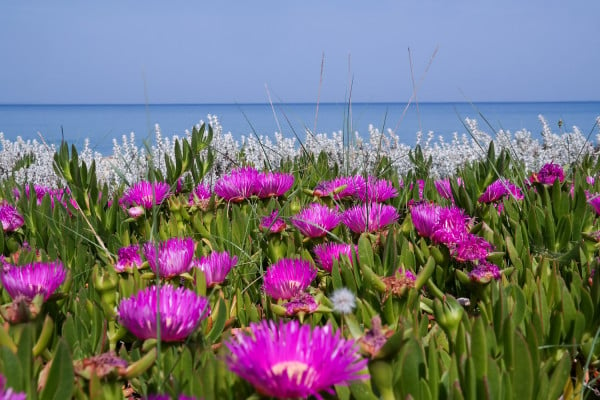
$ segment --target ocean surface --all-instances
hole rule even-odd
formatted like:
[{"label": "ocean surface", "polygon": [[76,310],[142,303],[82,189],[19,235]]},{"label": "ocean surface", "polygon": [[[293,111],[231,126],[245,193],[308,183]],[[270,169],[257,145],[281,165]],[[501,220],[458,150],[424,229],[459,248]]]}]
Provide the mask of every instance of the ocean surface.
[{"label": "ocean surface", "polygon": [[461,134],[468,132],[462,123],[466,117],[477,119],[481,129],[491,134],[500,129],[512,131],[526,129],[538,137],[542,128],[538,115],[543,115],[555,133],[560,133],[559,120],[563,122],[563,131],[571,132],[575,125],[586,135],[593,130],[598,134],[598,127],[594,127],[596,117],[600,116],[600,102],[486,102],[482,103],[429,103],[411,104],[408,108],[405,103],[352,103],[351,107],[343,103],[322,103],[318,105],[307,103],[262,104],[193,104],[107,105],[0,105],[0,130],[6,139],[13,141],[19,136],[26,140],[40,140],[40,134],[47,143],[59,144],[62,139],[82,149],[85,138],[89,139],[92,149],[107,155],[112,153],[114,138],[120,143],[122,136],[134,132],[139,146],[147,139],[151,145],[154,139],[154,126],[159,123],[163,137],[182,135],[210,114],[217,115],[225,133],[230,131],[236,140],[241,140],[242,136],[263,135],[273,137],[274,132],[281,132],[287,137],[297,136],[304,141],[306,128],[313,132],[330,134],[335,131],[357,131],[366,138],[370,124],[380,129],[393,129],[404,144],[414,145],[418,130],[426,133],[431,131],[450,140],[454,132]]}]

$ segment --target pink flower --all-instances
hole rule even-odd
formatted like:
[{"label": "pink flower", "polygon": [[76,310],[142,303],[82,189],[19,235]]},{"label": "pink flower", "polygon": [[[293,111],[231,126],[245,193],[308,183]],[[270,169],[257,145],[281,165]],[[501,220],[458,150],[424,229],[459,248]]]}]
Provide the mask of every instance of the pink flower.
[{"label": "pink flower", "polygon": [[0,204],[0,221],[2,225],[4,232],[12,232],[24,225],[24,219],[15,207],[5,201]]},{"label": "pink flower", "polygon": [[303,209],[297,214],[291,218],[292,224],[305,236],[312,238],[321,237],[325,236],[339,224],[341,220],[341,218],[337,211],[331,209],[324,205],[317,203],[313,203]]},{"label": "pink flower", "polygon": [[388,205],[373,202],[368,204],[359,205],[352,207],[344,212],[342,216],[343,223],[353,232],[357,233],[368,232],[374,232],[382,230],[388,225],[393,224],[399,217],[395,207]]},{"label": "pink flower", "polygon": [[411,207],[410,211],[412,222],[418,234],[423,237],[431,238],[436,229],[439,222],[442,207],[432,203],[420,203]]},{"label": "pink flower", "polygon": [[317,274],[316,268],[308,261],[300,259],[282,259],[269,267],[264,277],[263,288],[266,294],[275,300],[282,299],[291,299],[299,295],[307,289],[315,278]]},{"label": "pink flower", "polygon": [[238,260],[237,256],[231,256],[228,252],[224,251],[225,252],[212,252],[211,254],[192,261],[192,266],[197,268],[204,272],[206,279],[206,284],[208,288],[224,282],[229,271],[236,265]]},{"label": "pink flower", "polygon": [[489,253],[489,252],[493,250],[494,246],[481,237],[470,233],[464,235],[455,243],[450,246],[451,255],[457,260],[461,262],[485,260]]},{"label": "pink flower", "polygon": [[350,197],[358,197],[358,194],[366,191],[366,183],[363,177],[359,175],[355,176],[347,177],[338,177],[332,180],[320,182],[315,188],[313,192],[314,196],[322,197],[333,196],[334,199],[338,200]]},{"label": "pink flower", "polygon": [[169,195],[170,187],[166,182],[157,182],[141,181],[127,189],[119,200],[119,204],[126,209],[130,216],[134,218],[139,217],[145,210],[149,210],[156,206],[161,205]]},{"label": "pink flower", "polygon": [[154,273],[163,278],[172,278],[190,270],[193,257],[195,244],[192,238],[172,238],[163,242],[157,243],[147,242],[143,247],[144,255]]},{"label": "pink flower", "polygon": [[176,288],[170,285],[165,285],[160,287],[152,286],[142,290],[132,297],[122,300],[118,308],[118,318],[120,323],[137,337],[142,340],[153,338],[158,338],[157,317],[160,314],[160,330],[161,340],[167,342],[178,342],[186,339],[210,313],[210,307],[207,299],[198,295],[193,291],[182,287]]},{"label": "pink flower", "polygon": [[356,254],[358,254],[358,247],[354,245],[342,243],[333,243],[329,242],[319,244],[314,247],[314,252],[317,263],[326,271],[331,272],[335,260],[339,260],[342,255],[347,255],[351,263],[352,261],[352,250],[354,249]]},{"label": "pink flower", "polygon": [[504,197],[510,196],[518,200],[522,200],[524,197],[519,187],[516,186],[509,181],[505,179],[498,179],[490,184],[482,194],[479,198],[478,201],[482,203],[489,203],[496,202],[500,200]]},{"label": "pink flower", "polygon": [[215,184],[214,191],[217,195],[230,202],[240,202],[258,193],[258,186],[259,172],[255,169],[251,167],[245,167],[231,171],[230,174],[222,176]]},{"label": "pink flower", "polygon": [[258,324],[254,323],[250,324],[250,333],[237,335],[224,343],[232,353],[225,359],[229,369],[253,385],[257,392],[265,396],[283,399],[316,397],[322,398],[319,393],[323,391],[335,395],[333,385],[348,385],[351,381],[370,378],[361,371],[367,367],[367,361],[361,357],[354,341],[343,339],[339,329],[334,333],[329,325],[312,327],[308,324],[304,326],[296,321],[274,323],[265,320]]},{"label": "pink flower", "polygon": [[300,313],[309,314],[314,313],[318,309],[319,305],[314,298],[314,297],[307,293],[300,293],[295,297],[291,299],[283,305],[287,317],[292,317]]},{"label": "pink flower", "polygon": [[118,272],[122,272],[136,268],[140,268],[143,263],[141,256],[139,252],[140,246],[136,244],[124,247],[123,247],[118,250],[118,260],[114,266],[115,270]]},{"label": "pink flower", "polygon": [[212,195],[210,188],[207,184],[199,183],[190,194],[188,200],[188,206],[198,206],[200,209],[205,210],[207,209]]},{"label": "pink flower", "polygon": [[397,197],[398,193],[397,191],[390,181],[383,179],[377,179],[370,176],[367,181],[365,190],[361,191],[357,191],[357,196],[361,201],[366,202],[383,202],[391,198]]},{"label": "pink flower", "polygon": [[279,217],[279,210],[275,210],[268,216],[266,216],[261,219],[260,228],[264,230],[268,231],[272,233],[277,233],[281,232],[285,230],[287,226],[284,220]]},{"label": "pink flower", "polygon": [[293,186],[294,180],[294,176],[286,173],[266,172],[268,173],[259,173],[257,181],[257,194],[259,198],[279,197],[283,195]]},{"label": "pink flower", "polygon": [[596,193],[595,194],[589,195],[588,194],[588,199],[587,201],[594,209],[597,214],[600,215],[600,194]]},{"label": "pink flower", "polygon": [[550,163],[546,163],[539,171],[537,174],[533,173],[530,178],[530,182],[537,182],[541,183],[545,185],[552,185],[557,178],[561,184],[565,177],[563,168],[558,164]]},{"label": "pink flower", "polygon": [[50,297],[63,282],[65,280],[67,272],[63,265],[59,260],[54,262],[36,262],[20,266],[5,264],[0,273],[0,279],[5,289],[13,299],[21,296],[31,300],[38,294],[42,295],[46,302]]},{"label": "pink flower", "polygon": [[469,277],[472,281],[477,283],[484,284],[488,283],[493,280],[499,280],[501,276],[500,270],[497,266],[486,261],[482,261],[469,272]]}]

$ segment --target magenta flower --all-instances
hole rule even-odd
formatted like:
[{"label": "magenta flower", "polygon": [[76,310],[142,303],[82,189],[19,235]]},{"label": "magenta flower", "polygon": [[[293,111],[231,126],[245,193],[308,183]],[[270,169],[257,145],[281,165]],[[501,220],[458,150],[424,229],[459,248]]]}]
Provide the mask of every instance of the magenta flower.
[{"label": "magenta flower", "polygon": [[354,206],[347,210],[342,215],[343,223],[353,232],[357,233],[368,232],[374,232],[382,230],[387,226],[395,222],[399,217],[395,207],[388,205],[373,202],[373,203]]},{"label": "magenta flower", "polygon": [[471,218],[465,214],[464,210],[454,206],[450,207],[443,207],[440,209],[438,222],[432,235],[431,238],[435,243],[441,243],[448,245],[455,243],[462,239],[468,232],[469,226],[471,223]]},{"label": "magenta flower", "polygon": [[596,214],[600,215],[600,194],[597,193],[586,196],[588,197],[587,202],[592,206],[596,213]]},{"label": "magenta flower", "polygon": [[268,172],[258,174],[257,185],[257,194],[259,198],[279,197],[283,195],[293,186],[294,180],[294,176],[290,174],[284,173]]},{"label": "magenta flower", "polygon": [[167,342],[175,342],[182,341],[196,329],[201,321],[210,314],[210,307],[207,299],[198,295],[193,291],[182,287],[176,288],[170,285],[165,285],[158,288],[154,286],[146,288],[129,298],[122,300],[118,308],[118,318],[120,323],[138,338],[142,340],[153,338],[157,338],[157,307],[160,318],[160,328],[161,340]]},{"label": "magenta flower", "polygon": [[190,194],[188,200],[188,206],[198,206],[200,209],[205,210],[207,209],[212,194],[209,186],[203,183],[199,183]]},{"label": "magenta flower", "polygon": [[217,195],[230,202],[240,202],[258,193],[258,186],[259,172],[255,169],[251,167],[245,167],[231,171],[230,174],[222,176],[215,184],[214,191]]},{"label": "magenta flower", "polygon": [[206,284],[208,288],[224,282],[229,271],[236,265],[238,260],[237,256],[231,256],[228,252],[224,251],[225,252],[212,252],[210,255],[201,257],[200,259],[196,259],[192,261],[192,266],[197,268],[204,272],[206,279]]},{"label": "magenta flower", "polygon": [[493,280],[500,280],[501,274],[499,268],[495,265],[486,261],[482,261],[469,272],[469,277],[472,281],[477,283],[484,284],[488,283]]},{"label": "magenta flower", "polygon": [[292,223],[304,236],[313,238],[326,236],[328,232],[334,229],[340,222],[341,218],[338,212],[318,203],[313,203],[303,209],[297,214],[290,219]]},{"label": "magenta flower", "polygon": [[31,300],[38,294],[43,296],[44,301],[48,300],[51,296],[65,280],[67,272],[63,265],[59,260],[54,262],[36,262],[20,266],[5,264],[0,273],[0,279],[4,287],[11,297],[11,298],[24,297]]},{"label": "magenta flower", "polygon": [[453,200],[453,197],[452,193],[450,180],[447,178],[446,179],[436,180],[434,181],[434,185],[436,189],[441,197],[446,199]]},{"label": "magenta flower", "polygon": [[281,232],[285,230],[287,226],[284,220],[279,217],[279,210],[275,210],[268,216],[266,216],[261,219],[260,228],[266,231],[273,233],[277,233]]},{"label": "magenta flower", "polygon": [[338,177],[329,181],[323,181],[318,184],[313,191],[313,195],[320,197],[334,196],[332,197],[337,200],[350,197],[357,197],[359,193],[366,191],[366,184],[365,180],[362,176],[358,175],[357,176],[345,177]]},{"label": "magenta flower", "polygon": [[565,177],[563,168],[558,164],[550,163],[546,163],[539,171],[536,175],[536,173],[532,174],[530,181],[534,182],[538,182],[546,185],[552,185],[557,178],[562,184]]},{"label": "magenta flower", "polygon": [[4,232],[12,232],[24,225],[24,219],[15,207],[5,201],[0,204],[0,221],[2,225]]},{"label": "magenta flower", "polygon": [[452,257],[461,262],[485,260],[488,255],[494,248],[494,246],[483,238],[469,233],[462,236],[457,242],[450,245],[450,252]]},{"label": "magenta flower", "polygon": [[357,190],[356,195],[361,201],[366,202],[383,202],[391,198],[397,197],[398,193],[397,191],[390,181],[383,179],[377,179],[370,176],[367,181],[364,191]]},{"label": "magenta flower", "polygon": [[252,323],[250,327],[251,335],[242,334],[224,343],[232,353],[225,359],[229,369],[253,385],[260,394],[282,399],[315,397],[322,398],[319,393],[323,391],[334,395],[333,385],[348,385],[351,381],[370,378],[367,374],[362,373],[368,362],[359,355],[358,347],[354,341],[342,338],[339,330],[334,333],[329,325],[323,327],[318,326],[313,329],[308,325],[302,325],[295,321],[275,323],[271,321],[263,321],[258,324]]},{"label": "magenta flower", "polygon": [[479,198],[478,201],[482,203],[489,203],[496,202],[500,200],[504,197],[510,196],[518,200],[522,200],[524,197],[519,187],[513,184],[509,181],[505,179],[498,179],[489,185]]},{"label": "magenta flower", "polygon": [[331,272],[333,267],[334,260],[340,260],[341,255],[346,255],[352,263],[352,251],[353,247],[358,255],[358,247],[354,245],[342,243],[333,243],[329,242],[319,244],[314,247],[314,252],[317,263],[326,271]]},{"label": "magenta flower", "polygon": [[439,220],[442,207],[432,203],[420,203],[411,207],[410,211],[412,222],[418,234],[423,237],[431,238],[437,227]]},{"label": "magenta flower", "polygon": [[190,270],[191,268],[191,262],[194,255],[194,249],[195,245],[192,238],[172,238],[163,242],[157,243],[147,242],[143,247],[143,252],[145,257],[154,273],[163,278],[172,278]]},{"label": "magenta flower", "polygon": [[139,250],[140,250],[140,246],[136,244],[124,247],[123,247],[118,250],[118,261],[115,263],[114,267],[117,272],[123,272],[127,270],[131,270],[134,268],[140,268],[143,263]]},{"label": "magenta flower", "polygon": [[264,277],[263,289],[267,295],[276,300],[283,299],[287,300],[296,297],[307,289],[315,278],[317,274],[317,269],[308,261],[300,259],[290,259],[284,258],[269,267]]},{"label": "magenta flower", "polygon": [[153,206],[162,204],[165,199],[169,196],[170,186],[165,182],[155,182],[141,181],[127,189],[119,200],[119,204],[125,209],[131,217],[135,218],[143,214],[145,210],[152,209]]}]

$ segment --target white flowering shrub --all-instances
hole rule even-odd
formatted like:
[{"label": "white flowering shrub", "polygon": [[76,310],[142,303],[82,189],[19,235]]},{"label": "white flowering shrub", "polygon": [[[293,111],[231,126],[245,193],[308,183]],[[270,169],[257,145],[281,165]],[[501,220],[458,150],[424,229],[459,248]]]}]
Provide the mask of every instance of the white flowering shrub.
[{"label": "white flowering shrub", "polygon": [[[365,138],[357,132],[350,134],[340,131],[331,134],[306,132],[304,142],[275,133],[274,140],[267,136],[242,137],[241,142],[236,141],[231,132],[225,133],[217,117],[208,114],[208,124],[214,129],[211,149],[215,156],[213,167],[204,180],[210,183],[233,168],[250,163],[258,168],[278,169],[283,161],[297,157],[304,151],[316,154],[325,153],[331,166],[336,164],[349,173],[371,173],[382,157],[386,157],[401,177],[415,168],[409,157],[412,147],[402,143],[398,135],[389,128],[385,133],[371,125]],[[585,155],[597,156],[594,144],[587,139],[577,127],[573,127],[571,132],[555,134],[541,114],[539,118],[542,125],[541,140],[535,139],[529,131],[521,130],[514,132],[500,130],[492,136],[479,128],[476,120],[467,118],[464,122],[469,134],[454,133],[449,143],[443,136],[436,137],[429,131],[425,139],[422,132],[416,132],[416,144],[420,146],[426,159],[431,157],[432,163],[430,173],[434,179],[454,175],[465,164],[480,160],[486,157],[488,145],[493,142],[497,150],[506,149],[515,161],[521,162],[528,171],[538,170],[543,164],[550,162],[567,165],[579,160]],[[182,137],[165,138],[156,124],[154,145],[139,148],[133,131],[129,136],[123,135],[120,143],[113,139],[113,155],[106,156],[92,150],[87,139],[80,155],[80,160],[88,164],[95,160],[99,180],[112,188],[146,179],[150,166],[165,172],[165,156],[174,159],[174,144],[176,140],[191,140],[191,133],[187,130]],[[20,137],[14,142],[7,140],[0,131],[0,181],[12,178],[19,184],[29,183],[56,186],[61,185],[61,179],[54,173],[53,158],[56,148],[34,140],[25,141]],[[596,143],[600,142],[600,132],[596,136]],[[596,129],[600,122],[598,116]]]}]

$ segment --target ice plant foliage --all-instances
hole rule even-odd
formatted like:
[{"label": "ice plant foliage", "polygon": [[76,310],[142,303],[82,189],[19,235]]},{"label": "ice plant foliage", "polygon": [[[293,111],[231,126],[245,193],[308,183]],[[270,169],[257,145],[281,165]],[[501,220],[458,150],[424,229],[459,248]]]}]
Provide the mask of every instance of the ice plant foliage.
[{"label": "ice plant foliage", "polygon": [[360,205],[354,206],[347,210],[342,215],[343,223],[353,232],[357,233],[368,232],[376,232],[384,229],[389,225],[394,223],[399,217],[395,207],[379,203],[373,202]]},{"label": "ice plant foliage", "polygon": [[191,262],[193,258],[195,245],[192,238],[172,238],[165,241],[157,243],[151,242],[144,244],[143,249],[143,253],[153,272],[163,278],[171,278],[189,271],[191,267]]},{"label": "ice plant foliage", "polygon": [[368,375],[362,373],[368,362],[359,355],[357,346],[354,341],[342,338],[339,331],[333,333],[329,325],[312,328],[308,325],[302,325],[295,321],[275,323],[271,321],[263,321],[258,324],[252,323],[250,327],[251,335],[239,335],[225,343],[231,353],[226,360],[228,368],[253,385],[260,394],[282,399],[317,397],[322,398],[320,392],[334,394],[333,385],[347,385],[353,380],[368,379]]},{"label": "ice plant foliage", "polygon": [[283,299],[287,300],[295,297],[304,292],[315,278],[317,274],[316,268],[308,261],[300,259],[292,259],[286,258],[280,260],[268,268],[264,277],[263,288],[267,295],[276,300]]},{"label": "ice plant foliage", "polygon": [[122,300],[118,308],[118,318],[121,324],[137,337],[142,340],[153,338],[157,339],[157,310],[160,317],[160,332],[161,340],[167,342],[175,342],[182,341],[195,331],[201,321],[210,314],[210,307],[207,299],[184,287],[177,288],[168,284],[160,287],[154,286],[146,288],[129,298]]},{"label": "ice plant foliage", "polygon": [[347,255],[352,263],[352,250],[354,249],[356,254],[358,254],[358,246],[344,243],[338,243],[328,242],[316,245],[313,249],[318,266],[319,264],[325,271],[331,272],[333,266],[334,260],[340,260],[341,255]]},{"label": "ice plant foliage", "polygon": [[2,225],[4,232],[12,232],[23,226],[24,222],[22,215],[18,212],[16,208],[10,204],[6,202],[2,202],[0,205],[0,221]]},{"label": "ice plant foliage", "polygon": [[5,264],[0,274],[0,279],[4,288],[13,299],[20,297],[24,297],[31,300],[37,295],[42,295],[45,302],[55,292],[65,279],[67,272],[61,261],[55,261],[53,262],[36,262],[20,266],[11,265]]},{"label": "ice plant foliage", "polygon": [[339,213],[335,210],[331,209],[325,205],[318,203],[312,203],[291,218],[292,223],[305,237],[314,238],[326,236],[328,232],[334,229],[340,223],[341,219]]},{"label": "ice plant foliage", "polygon": [[208,256],[204,256],[199,259],[192,260],[192,266],[197,268],[204,272],[206,279],[206,283],[207,287],[212,287],[225,281],[227,275],[230,271],[237,263],[238,259],[237,256],[231,256],[228,252],[224,251],[225,252],[211,252]]},{"label": "ice plant foliage", "polygon": [[141,181],[128,188],[119,200],[119,204],[127,211],[130,216],[136,218],[143,214],[145,210],[149,210],[163,203],[170,193],[170,187],[168,183],[164,182],[157,182]]}]

